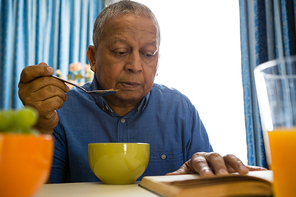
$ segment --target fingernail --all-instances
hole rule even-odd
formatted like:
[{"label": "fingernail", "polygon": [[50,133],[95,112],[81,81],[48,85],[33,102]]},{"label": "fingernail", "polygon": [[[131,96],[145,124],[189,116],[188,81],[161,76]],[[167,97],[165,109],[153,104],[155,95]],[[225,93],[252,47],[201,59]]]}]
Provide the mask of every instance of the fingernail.
[{"label": "fingernail", "polygon": [[47,70],[49,73],[53,73],[53,68],[49,66],[48,65]]},{"label": "fingernail", "polygon": [[249,170],[246,166],[242,165],[238,168],[240,168],[241,173],[248,173],[249,171]]},{"label": "fingernail", "polygon": [[229,174],[228,173],[228,171],[224,169],[220,169],[218,172],[218,174],[223,175]]},{"label": "fingernail", "polygon": [[213,172],[208,168],[204,168],[203,170],[202,168],[202,173],[199,174],[202,176],[212,176],[213,174]]}]

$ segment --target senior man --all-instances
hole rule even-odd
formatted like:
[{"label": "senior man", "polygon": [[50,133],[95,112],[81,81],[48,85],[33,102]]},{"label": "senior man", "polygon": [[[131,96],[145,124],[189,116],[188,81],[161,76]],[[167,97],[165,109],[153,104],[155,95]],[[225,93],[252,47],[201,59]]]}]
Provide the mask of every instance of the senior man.
[{"label": "senior man", "polygon": [[246,166],[234,155],[221,156],[213,151],[203,124],[196,109],[186,96],[174,89],[170,89],[162,85],[154,84],[154,78],[157,72],[160,40],[160,31],[158,23],[153,13],[144,5],[130,1],[120,1],[105,8],[98,16],[94,25],[93,38],[94,46],[88,46],[87,57],[95,74],[93,81],[84,85],[86,90],[107,89],[119,89],[117,93],[106,96],[102,96],[95,94],[88,94],[76,88],[69,89],[64,83],[51,77],[53,69],[42,62],[38,65],[26,67],[22,72],[19,87],[19,95],[24,105],[34,106],[40,114],[39,123],[35,126],[43,133],[53,133],[55,141],[54,159],[51,174],[51,182],[66,182],[99,181],[89,168],[87,154],[87,143],[110,142],[144,142],[150,144],[151,152],[148,168],[142,176],[151,175],[198,173],[203,176],[211,176],[215,174],[225,174],[236,171],[242,174],[257,168]]}]

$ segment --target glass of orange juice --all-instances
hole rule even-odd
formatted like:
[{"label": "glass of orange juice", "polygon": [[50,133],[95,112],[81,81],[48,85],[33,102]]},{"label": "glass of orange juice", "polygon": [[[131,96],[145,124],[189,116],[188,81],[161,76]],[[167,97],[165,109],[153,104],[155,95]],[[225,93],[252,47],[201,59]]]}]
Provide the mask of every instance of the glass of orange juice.
[{"label": "glass of orange juice", "polygon": [[273,188],[275,197],[291,197],[296,195],[296,168],[295,170],[296,163],[296,56],[291,56],[281,59],[273,60],[262,64],[255,68],[254,72],[257,95],[259,106],[263,133],[269,167],[273,171],[274,179]]}]

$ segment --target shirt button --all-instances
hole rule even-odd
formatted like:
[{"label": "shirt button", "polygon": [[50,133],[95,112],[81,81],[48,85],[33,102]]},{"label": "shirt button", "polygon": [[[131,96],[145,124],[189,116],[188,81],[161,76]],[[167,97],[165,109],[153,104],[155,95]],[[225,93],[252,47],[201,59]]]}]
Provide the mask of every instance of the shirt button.
[{"label": "shirt button", "polygon": [[161,157],[161,159],[165,160],[166,159],[166,155],[164,154],[162,154]]},{"label": "shirt button", "polygon": [[126,120],[123,118],[121,119],[121,123],[125,123]]}]

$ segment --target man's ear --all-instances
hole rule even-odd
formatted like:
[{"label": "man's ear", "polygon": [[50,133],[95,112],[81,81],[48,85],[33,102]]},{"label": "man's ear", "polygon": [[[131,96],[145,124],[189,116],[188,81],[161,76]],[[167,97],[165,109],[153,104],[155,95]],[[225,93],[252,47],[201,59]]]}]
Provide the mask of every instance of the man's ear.
[{"label": "man's ear", "polygon": [[89,61],[91,70],[94,72],[95,72],[96,68],[95,70],[96,55],[96,48],[92,45],[91,44],[88,48],[87,53],[87,57]]}]

